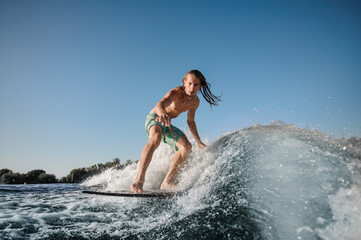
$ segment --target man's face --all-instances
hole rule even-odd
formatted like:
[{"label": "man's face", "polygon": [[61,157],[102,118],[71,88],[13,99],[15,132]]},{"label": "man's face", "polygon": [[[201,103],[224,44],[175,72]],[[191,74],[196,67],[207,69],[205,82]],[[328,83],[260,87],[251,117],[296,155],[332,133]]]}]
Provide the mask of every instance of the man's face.
[{"label": "man's face", "polygon": [[193,74],[187,74],[186,78],[183,82],[185,93],[189,96],[195,96],[199,90],[200,90],[201,86],[200,80],[196,78]]}]

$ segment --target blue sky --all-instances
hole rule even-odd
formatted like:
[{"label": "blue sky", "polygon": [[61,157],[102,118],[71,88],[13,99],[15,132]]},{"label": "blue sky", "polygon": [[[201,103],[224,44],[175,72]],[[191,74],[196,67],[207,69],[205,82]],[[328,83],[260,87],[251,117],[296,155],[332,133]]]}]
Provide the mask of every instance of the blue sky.
[{"label": "blue sky", "polygon": [[[213,93],[222,96],[223,102],[212,110],[203,99],[195,117],[201,137],[212,141],[221,135],[222,131],[232,131],[256,124],[268,124],[272,121],[280,120],[304,128],[315,128],[340,137],[361,136],[361,3],[357,1],[78,1],[14,1],[0,0],[0,168],[8,168],[22,173],[39,168],[60,177],[65,176],[72,169],[109,161],[116,157],[123,161],[139,159],[140,152],[147,140],[143,125],[146,115],[168,90],[180,84],[184,74],[191,69],[200,69],[211,84]],[[186,127],[185,115],[172,122],[179,127]]]}]

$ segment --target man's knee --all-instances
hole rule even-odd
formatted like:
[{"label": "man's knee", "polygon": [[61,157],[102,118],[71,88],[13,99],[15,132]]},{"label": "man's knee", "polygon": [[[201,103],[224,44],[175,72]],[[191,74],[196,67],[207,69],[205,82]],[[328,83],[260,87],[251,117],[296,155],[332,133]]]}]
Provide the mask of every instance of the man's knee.
[{"label": "man's knee", "polygon": [[148,143],[149,147],[156,148],[158,147],[161,141],[161,137],[162,137],[161,133],[155,133],[150,136],[149,137]]},{"label": "man's knee", "polygon": [[185,141],[181,146],[181,151],[183,151],[187,153],[189,153],[192,149],[192,145],[189,141]]}]

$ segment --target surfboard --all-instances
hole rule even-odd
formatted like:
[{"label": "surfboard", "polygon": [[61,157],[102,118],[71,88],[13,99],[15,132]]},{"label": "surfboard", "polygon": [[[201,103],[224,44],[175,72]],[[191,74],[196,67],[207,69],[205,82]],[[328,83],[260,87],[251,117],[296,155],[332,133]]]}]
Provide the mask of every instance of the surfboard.
[{"label": "surfboard", "polygon": [[182,191],[175,192],[161,191],[145,191],[141,193],[134,193],[130,191],[122,191],[112,192],[96,191],[84,190],[83,193],[96,195],[111,196],[124,197],[143,198],[168,198],[178,196],[185,192]]}]

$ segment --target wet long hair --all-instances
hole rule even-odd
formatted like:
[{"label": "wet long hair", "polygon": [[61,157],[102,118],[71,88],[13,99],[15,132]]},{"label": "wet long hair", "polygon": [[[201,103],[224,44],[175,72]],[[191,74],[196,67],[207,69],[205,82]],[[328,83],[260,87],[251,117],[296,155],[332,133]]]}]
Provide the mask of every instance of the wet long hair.
[{"label": "wet long hair", "polygon": [[198,70],[192,70],[185,74],[185,75],[183,78],[183,84],[188,74],[193,74],[196,78],[200,80],[201,86],[201,87],[200,91],[205,100],[210,104],[210,107],[215,106],[217,106],[219,101],[221,101],[221,100],[220,96],[216,96],[212,93],[210,89],[211,87],[210,83],[208,83],[202,73]]}]

